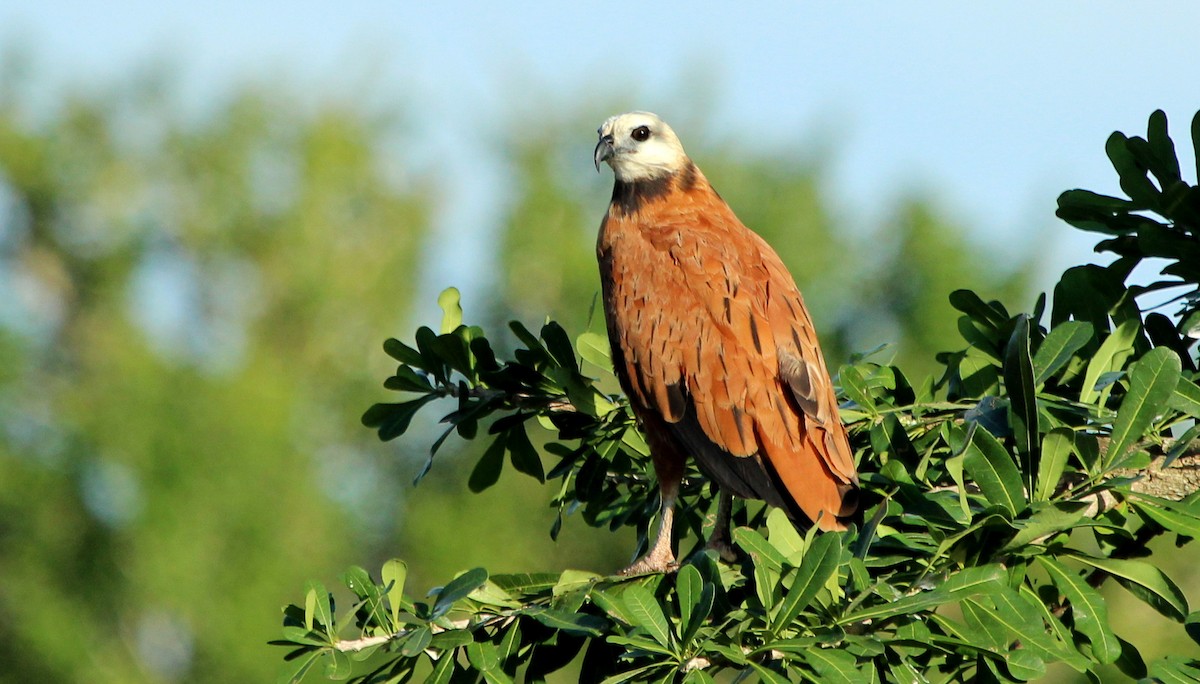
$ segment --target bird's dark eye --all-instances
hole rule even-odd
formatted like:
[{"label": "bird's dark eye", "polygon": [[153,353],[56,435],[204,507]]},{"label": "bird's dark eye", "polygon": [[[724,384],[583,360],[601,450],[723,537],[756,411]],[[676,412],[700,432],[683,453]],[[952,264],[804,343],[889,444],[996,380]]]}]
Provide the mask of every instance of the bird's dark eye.
[{"label": "bird's dark eye", "polygon": [[635,141],[646,141],[650,136],[650,129],[646,126],[640,126],[632,131],[631,136]]}]

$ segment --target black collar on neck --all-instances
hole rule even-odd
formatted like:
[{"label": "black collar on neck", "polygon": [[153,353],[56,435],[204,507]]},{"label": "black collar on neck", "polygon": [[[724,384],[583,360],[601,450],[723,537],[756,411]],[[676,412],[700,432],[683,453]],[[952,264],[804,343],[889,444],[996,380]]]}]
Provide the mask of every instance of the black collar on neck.
[{"label": "black collar on neck", "polygon": [[624,214],[636,213],[645,203],[661,197],[670,191],[676,181],[680,190],[687,191],[693,187],[696,181],[696,169],[693,163],[688,163],[682,170],[656,178],[633,181],[615,181],[611,203]]}]

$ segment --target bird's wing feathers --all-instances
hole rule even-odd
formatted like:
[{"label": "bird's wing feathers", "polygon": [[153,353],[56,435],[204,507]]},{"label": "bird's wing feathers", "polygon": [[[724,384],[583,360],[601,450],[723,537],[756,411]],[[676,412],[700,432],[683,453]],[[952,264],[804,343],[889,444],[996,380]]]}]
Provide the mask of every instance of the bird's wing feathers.
[{"label": "bird's wing feathers", "polygon": [[785,507],[788,499],[827,530],[842,527],[835,518],[853,513],[853,503],[844,500],[856,479],[851,451],[836,412],[836,399],[818,347],[813,327],[796,286],[772,248],[740,223],[725,203],[706,185],[691,192],[676,192],[630,216],[608,218],[628,225],[607,225],[610,253],[601,250],[611,341],[635,405],[659,414],[710,475],[736,494],[760,498]]}]

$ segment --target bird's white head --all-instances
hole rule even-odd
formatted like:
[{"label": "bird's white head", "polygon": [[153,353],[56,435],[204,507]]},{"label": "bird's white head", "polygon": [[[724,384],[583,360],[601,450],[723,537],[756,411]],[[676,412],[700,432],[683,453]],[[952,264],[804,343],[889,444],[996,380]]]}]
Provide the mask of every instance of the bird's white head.
[{"label": "bird's white head", "polygon": [[599,140],[594,152],[594,160],[598,171],[600,162],[606,162],[611,166],[618,181],[629,182],[657,179],[681,170],[689,164],[687,155],[673,130],[654,113],[635,111],[610,117],[598,128]]}]

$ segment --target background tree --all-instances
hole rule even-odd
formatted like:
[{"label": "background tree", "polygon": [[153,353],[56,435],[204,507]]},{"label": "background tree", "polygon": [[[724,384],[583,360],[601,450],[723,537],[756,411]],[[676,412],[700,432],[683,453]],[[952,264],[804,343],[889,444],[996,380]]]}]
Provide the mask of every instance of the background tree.
[{"label": "background tree", "polygon": [[[247,86],[198,113],[184,110],[162,75],[70,90],[48,103],[30,88],[34,77],[6,63],[0,91],[0,405],[0,681],[261,681],[278,673],[278,652],[263,644],[278,632],[277,610],[308,577],[329,577],[353,562],[375,567],[394,555],[408,558],[410,587],[433,587],[461,568],[485,562],[495,572],[526,569],[613,568],[625,563],[636,529],[617,536],[567,517],[557,543],[539,532],[555,522],[554,494],[529,478],[512,478],[475,496],[463,484],[481,454],[451,437],[419,489],[409,488],[438,433],[431,409],[413,421],[421,436],[384,450],[358,422],[362,403],[378,396],[377,379],[392,369],[375,342],[408,326],[431,216],[443,189],[393,153],[413,137],[394,107],[372,110],[330,99],[307,100],[274,86]],[[521,228],[544,239],[502,250],[501,273],[526,273],[522,255],[556,267],[564,257],[579,261],[557,276],[574,289],[526,310],[512,280],[486,319],[518,317],[536,331],[548,311],[581,331],[596,287],[592,246],[609,185],[586,172],[593,118],[566,114],[539,148],[525,139],[499,141],[496,154],[512,155],[517,198],[495,240],[502,246]],[[933,365],[909,340],[946,308],[943,291],[982,282],[945,274],[979,272],[978,245],[966,243],[938,258],[932,247],[891,276],[857,274],[878,285],[844,296],[833,273],[807,271],[790,255],[812,308],[820,312],[840,357],[881,340],[899,341],[900,358]],[[757,217],[754,226],[783,248],[802,227],[806,246],[836,260],[868,235],[874,245],[894,227],[857,227],[852,235],[820,191],[821,161],[731,152],[733,145],[695,148],[725,193],[759,205],[755,176],[796,205]],[[843,321],[837,310],[917,277],[937,284]],[[924,239],[936,244],[960,232],[927,203],[913,200],[930,225]],[[886,307],[895,335],[848,332]],[[1021,275],[997,274],[987,296],[1020,291]],[[904,264],[891,246],[865,263]],[[563,234],[576,234],[580,252],[554,247]],[[906,308],[923,313],[918,323],[892,313]],[[545,193],[542,205],[527,205],[529,193]]]}]

